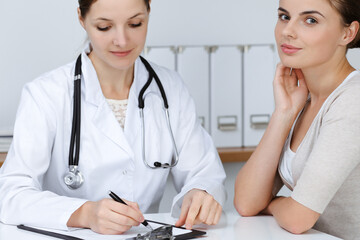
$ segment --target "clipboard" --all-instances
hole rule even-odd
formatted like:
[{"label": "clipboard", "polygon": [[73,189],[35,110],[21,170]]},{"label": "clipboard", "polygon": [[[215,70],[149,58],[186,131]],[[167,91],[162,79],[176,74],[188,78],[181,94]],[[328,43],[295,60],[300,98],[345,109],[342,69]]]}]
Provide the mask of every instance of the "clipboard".
[{"label": "clipboard", "polygon": [[[173,236],[175,237],[175,240],[183,240],[192,239],[201,236],[205,235],[206,233],[207,232],[203,231],[192,229],[193,230],[188,230],[189,231],[191,232],[187,233]],[[170,225],[170,224],[160,222],[151,220],[147,220],[148,222],[153,223],[159,224],[162,225]],[[171,225],[174,229],[175,228],[186,230],[186,228],[182,227],[176,227],[175,225]]]},{"label": "clipboard", "polygon": [[[42,235],[46,235],[55,238],[67,240],[83,240],[85,239],[81,237],[77,237],[65,234],[59,233],[53,231],[49,231],[41,229],[31,227],[22,225],[18,225],[17,228],[35,233],[41,234]],[[172,226],[174,230],[175,229],[180,229],[185,230],[190,232],[183,234],[175,235],[175,240],[183,240],[192,239],[201,236],[205,235],[206,233],[205,231],[201,231],[192,229],[193,230],[187,230],[186,228],[182,227],[177,227],[173,225],[165,223],[155,221],[151,220],[146,220],[149,222],[164,226]]]}]

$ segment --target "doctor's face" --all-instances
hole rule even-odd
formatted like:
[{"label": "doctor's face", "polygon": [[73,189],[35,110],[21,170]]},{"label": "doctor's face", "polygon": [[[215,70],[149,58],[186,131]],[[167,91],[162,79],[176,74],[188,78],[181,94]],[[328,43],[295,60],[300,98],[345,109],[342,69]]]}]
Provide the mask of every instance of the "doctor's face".
[{"label": "doctor's face", "polygon": [[97,61],[116,69],[125,70],[133,66],[136,59],[140,54],[144,46],[146,38],[149,15],[149,12],[145,4],[144,0],[98,0],[91,5],[90,9],[86,15],[85,19],[80,17],[80,21],[87,33],[91,42],[92,50],[92,57],[95,57]]},{"label": "doctor's face", "polygon": [[330,5],[329,0],[280,0],[278,12],[279,18],[275,30],[275,36],[277,44],[279,56],[283,64],[289,67],[298,68],[315,67],[336,58],[336,56],[340,56],[345,55],[346,49],[342,41],[345,31],[340,14]]}]

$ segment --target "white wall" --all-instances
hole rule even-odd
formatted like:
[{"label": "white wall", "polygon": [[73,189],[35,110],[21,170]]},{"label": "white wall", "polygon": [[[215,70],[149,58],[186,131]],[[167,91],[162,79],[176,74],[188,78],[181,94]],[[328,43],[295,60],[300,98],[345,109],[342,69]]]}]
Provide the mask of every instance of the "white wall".
[{"label": "white wall", "polygon": [[271,0],[203,0],[152,0],[152,6],[150,24],[148,39],[148,43],[152,45],[185,44],[185,45],[196,44],[202,45],[207,44],[224,44],[273,43],[273,31],[277,18],[277,1]]},{"label": "white wall", "polygon": [[61,0],[56,1],[42,0],[22,0],[10,1],[0,0],[0,19],[1,25],[0,50],[0,135],[5,134],[12,133],[13,125],[22,87],[27,82],[32,80],[40,74],[62,65],[72,60],[80,51],[85,35],[78,22],[76,13],[77,1]]}]

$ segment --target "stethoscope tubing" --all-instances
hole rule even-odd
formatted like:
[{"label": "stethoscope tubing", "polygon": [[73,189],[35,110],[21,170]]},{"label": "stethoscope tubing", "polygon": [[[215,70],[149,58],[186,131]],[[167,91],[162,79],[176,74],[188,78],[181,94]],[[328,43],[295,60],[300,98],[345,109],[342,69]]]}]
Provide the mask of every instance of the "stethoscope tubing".
[{"label": "stethoscope tubing", "polygon": [[169,108],[167,97],[165,93],[165,91],[157,74],[156,73],[147,61],[141,56],[140,57],[141,61],[142,61],[146,68],[149,73],[149,75],[148,80],[144,86],[141,90],[139,94],[138,100],[139,104],[139,108],[144,108],[144,100],[143,96],[145,92],[151,83],[153,78],[154,78],[158,86],[162,97],[164,102],[164,106],[166,110],[167,109]]},{"label": "stethoscope tubing", "polygon": [[[168,101],[164,89],[158,76],[149,63],[141,56],[139,57],[145,66],[149,74],[148,80],[140,91],[138,99],[142,129],[142,159],[145,165],[151,169],[164,168],[171,168],[177,165],[179,158],[179,156],[174,137],[171,126],[168,108],[169,108]],[[146,160],[145,151],[145,135],[144,112],[143,110],[145,106],[144,97],[143,98],[145,92],[150,85],[153,79],[154,79],[160,91],[163,101],[166,120],[171,137],[175,154],[175,162],[170,164],[167,163],[163,164],[159,162],[154,162],[154,166],[150,166]],[[69,164],[69,173],[64,176],[65,184],[71,189],[77,189],[83,184],[84,179],[81,173],[78,169],[79,162],[80,148],[81,111],[81,61],[82,54],[80,54],[76,61],[74,78],[73,111],[73,117],[71,133],[68,164]]]},{"label": "stethoscope tubing", "polygon": [[[71,136],[69,154],[69,166],[78,166],[79,162],[80,143],[81,115],[81,60],[81,56],[80,54],[76,62],[74,80],[74,89],[73,112],[73,116]],[[75,157],[74,154],[74,147],[75,149]]]}]

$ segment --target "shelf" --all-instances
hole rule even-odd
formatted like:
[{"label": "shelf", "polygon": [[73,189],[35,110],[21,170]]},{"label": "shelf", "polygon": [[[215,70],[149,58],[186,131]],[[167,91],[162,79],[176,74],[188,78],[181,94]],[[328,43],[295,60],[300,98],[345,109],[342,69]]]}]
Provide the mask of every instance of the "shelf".
[{"label": "shelf", "polygon": [[219,148],[217,149],[221,160],[222,160],[223,163],[232,162],[243,162],[248,160],[255,149],[255,147],[237,147],[235,148]]},{"label": "shelf", "polygon": [[[218,148],[219,156],[223,163],[232,162],[240,162],[247,161],[255,149],[255,147],[239,147],[237,148]],[[0,153],[0,168],[5,160],[7,153]]]},{"label": "shelf", "polygon": [[0,168],[5,160],[7,153],[4,153],[0,152]]}]

